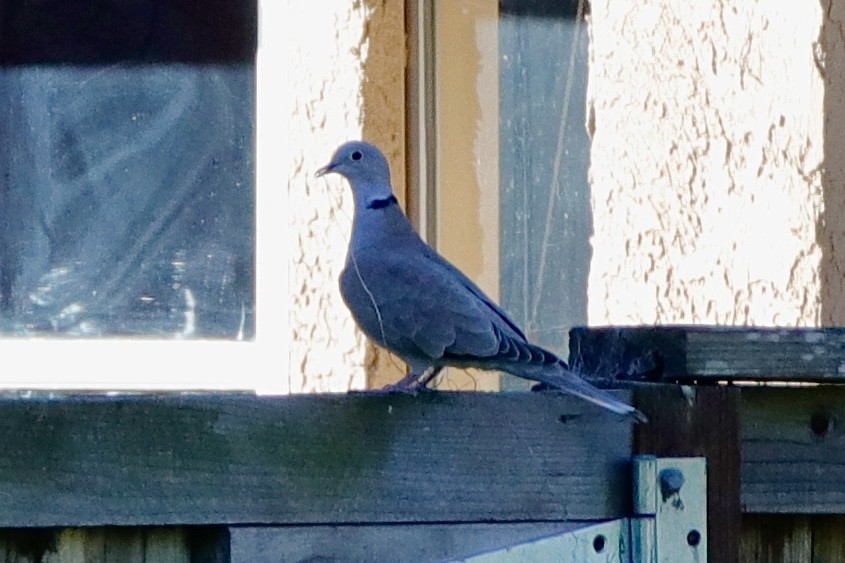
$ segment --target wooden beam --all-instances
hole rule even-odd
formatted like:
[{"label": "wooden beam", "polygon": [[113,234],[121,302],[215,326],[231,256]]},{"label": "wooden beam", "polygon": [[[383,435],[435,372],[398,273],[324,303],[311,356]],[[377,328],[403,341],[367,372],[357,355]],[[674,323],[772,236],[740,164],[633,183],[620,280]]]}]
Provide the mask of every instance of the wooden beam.
[{"label": "wooden beam", "polygon": [[695,326],[663,326],[659,327],[594,327],[573,329],[570,334],[570,364],[589,377],[600,380],[640,380],[655,381],[760,380],[845,382],[845,328],[795,329]]},{"label": "wooden beam", "polygon": [[288,524],[407,522],[475,522],[609,519],[629,513],[632,422],[565,395],[540,393],[498,394],[438,392],[418,396],[348,395],[259,398],[248,396],[208,396],[62,397],[55,399],[0,397],[0,527],[94,526],[99,525]]}]

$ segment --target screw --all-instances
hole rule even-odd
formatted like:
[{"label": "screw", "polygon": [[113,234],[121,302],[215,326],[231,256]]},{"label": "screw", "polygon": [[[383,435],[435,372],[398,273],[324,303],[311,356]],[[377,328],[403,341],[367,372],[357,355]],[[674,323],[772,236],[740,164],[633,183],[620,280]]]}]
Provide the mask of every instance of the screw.
[{"label": "screw", "polygon": [[699,531],[695,530],[691,530],[687,536],[687,542],[689,546],[693,547],[697,547],[701,541],[701,535]]},{"label": "screw", "polygon": [[660,471],[659,478],[661,491],[664,501],[673,495],[679,493],[684,484],[685,480],[682,472],[675,468],[668,468]]}]

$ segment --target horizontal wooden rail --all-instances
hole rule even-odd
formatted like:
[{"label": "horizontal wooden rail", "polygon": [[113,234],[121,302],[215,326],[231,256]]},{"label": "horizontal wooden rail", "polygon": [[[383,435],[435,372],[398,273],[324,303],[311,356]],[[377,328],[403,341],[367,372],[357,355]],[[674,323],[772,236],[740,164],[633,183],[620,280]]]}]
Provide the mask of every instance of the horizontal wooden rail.
[{"label": "horizontal wooden rail", "polygon": [[[107,525],[277,524],[598,520],[627,515],[633,425],[629,420],[604,412],[575,399],[555,394],[430,393],[416,397],[348,395],[275,397],[172,395],[118,397],[0,398],[0,527]],[[845,388],[822,386],[806,388],[741,388],[740,397],[741,504],[744,512],[845,513]],[[649,396],[669,392],[694,409],[695,397],[685,398],[678,387],[651,386],[637,390],[641,408],[659,425],[659,413],[650,413]],[[700,397],[714,391],[698,388]]]},{"label": "horizontal wooden rail", "polygon": [[822,386],[814,388],[782,389],[750,388],[742,390],[742,451],[741,492],[742,506],[745,512],[770,513],[845,514],[845,388]]},{"label": "horizontal wooden rail", "polygon": [[796,329],[698,326],[663,326],[659,327],[578,327],[570,332],[570,363],[586,374],[604,379],[665,381],[694,380],[818,381],[832,383],[845,383],[845,328]]},{"label": "horizontal wooden rail", "polygon": [[606,519],[628,514],[632,422],[567,396],[544,394],[427,393],[419,396],[357,395],[275,397],[175,395],[116,397],[0,398],[0,527],[123,525],[384,523],[409,522],[472,522]]}]

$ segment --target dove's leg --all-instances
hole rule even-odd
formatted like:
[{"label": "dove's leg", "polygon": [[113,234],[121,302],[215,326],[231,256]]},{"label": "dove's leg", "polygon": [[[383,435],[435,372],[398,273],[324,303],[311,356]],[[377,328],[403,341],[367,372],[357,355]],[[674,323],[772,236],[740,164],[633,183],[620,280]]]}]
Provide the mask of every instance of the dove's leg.
[{"label": "dove's leg", "polygon": [[421,388],[426,388],[429,383],[441,372],[444,366],[440,366],[436,367],[432,367],[426,370],[419,379],[418,383]]},{"label": "dove's leg", "polygon": [[414,394],[425,388],[438,373],[442,370],[442,366],[438,367],[429,367],[419,373],[415,370],[413,370],[401,380],[395,384],[389,385],[384,388],[384,391],[410,393]]}]

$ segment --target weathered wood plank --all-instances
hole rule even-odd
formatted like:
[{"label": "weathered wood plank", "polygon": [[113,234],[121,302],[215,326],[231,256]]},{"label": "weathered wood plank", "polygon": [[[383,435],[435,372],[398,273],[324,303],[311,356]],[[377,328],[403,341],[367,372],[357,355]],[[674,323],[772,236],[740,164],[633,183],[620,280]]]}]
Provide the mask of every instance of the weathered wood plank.
[{"label": "weathered wood plank", "polygon": [[374,561],[412,561],[416,563],[437,562],[468,556],[481,551],[504,548],[509,545],[576,529],[584,524],[560,522],[526,524],[444,524],[341,526],[237,527],[231,528],[231,563],[251,563],[259,561],[271,561],[281,563],[307,561],[369,562]]},{"label": "weathered wood plank", "polygon": [[763,513],[845,513],[845,400],[845,388],[825,386],[811,388],[748,388],[742,390],[742,502],[744,511]]},{"label": "weathered wood plank", "polygon": [[795,329],[698,326],[661,326],[657,327],[580,327],[570,331],[570,363],[587,375],[598,379],[639,380],[733,380],[742,379],[845,382],[845,328]]},{"label": "weathered wood plank", "polygon": [[710,560],[728,563],[741,561],[739,554],[741,513],[740,508],[740,461],[739,422],[740,390],[734,387],[716,386],[689,388],[687,395],[682,394],[682,387],[673,385],[638,389],[635,394],[636,405],[649,419],[649,424],[638,425],[635,434],[635,446],[637,454],[649,454],[666,457],[703,456],[707,457],[707,493],[708,555]]},{"label": "weathered wood plank", "polygon": [[247,396],[67,397],[57,400],[1,398],[0,409],[0,527],[28,527],[98,525],[257,524],[562,520],[591,520],[624,516],[629,508],[632,422],[565,395],[538,393],[501,394],[429,393],[417,397],[352,395],[258,398]]}]

